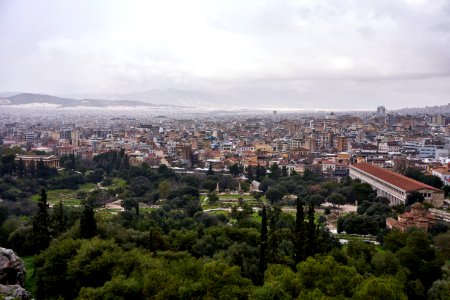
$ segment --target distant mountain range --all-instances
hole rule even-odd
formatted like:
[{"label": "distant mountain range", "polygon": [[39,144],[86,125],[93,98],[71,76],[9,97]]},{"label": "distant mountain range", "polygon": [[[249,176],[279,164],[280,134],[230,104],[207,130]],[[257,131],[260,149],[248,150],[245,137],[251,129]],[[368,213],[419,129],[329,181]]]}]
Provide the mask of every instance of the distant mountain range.
[{"label": "distant mountain range", "polygon": [[[226,109],[249,109],[257,107],[250,101],[245,101],[241,99],[230,96],[212,94],[196,91],[172,89],[154,89],[145,91],[122,94],[107,93],[101,94],[76,94],[64,96],[55,96],[43,94],[31,93],[5,92],[0,92],[0,106],[5,105],[32,105],[47,104],[59,107],[95,107],[102,108],[115,106],[116,107],[141,107],[164,108],[194,108],[199,109],[203,108]],[[387,107],[389,112],[396,113],[404,115],[409,114],[450,114],[450,103],[445,105],[417,108],[404,108],[395,110],[391,110]],[[284,110],[289,110],[285,106]]]},{"label": "distant mountain range", "polygon": [[95,107],[102,108],[114,106],[133,107],[145,107],[164,108],[162,107],[182,108],[182,106],[167,104],[155,104],[147,102],[132,100],[114,100],[92,99],[83,99],[65,98],[42,94],[25,93],[22,93],[10,96],[0,96],[0,105],[21,105],[44,104],[48,104],[60,107]]},{"label": "distant mountain range", "polygon": [[437,114],[450,114],[450,103],[449,103],[445,105],[433,106],[428,106],[420,108],[404,108],[391,111],[403,115],[428,114],[432,115]]},{"label": "distant mountain range", "polygon": [[163,103],[163,104],[187,107],[202,108],[221,108],[230,107],[228,105],[241,106],[242,102],[237,100],[232,97],[223,95],[210,94],[199,91],[175,89],[171,88],[167,89],[154,89],[143,91],[118,94],[116,93],[110,93],[94,94],[90,93],[80,94],[71,94],[66,96],[79,99],[83,98],[94,99],[118,100],[125,99],[136,101],[139,101],[147,103]]}]

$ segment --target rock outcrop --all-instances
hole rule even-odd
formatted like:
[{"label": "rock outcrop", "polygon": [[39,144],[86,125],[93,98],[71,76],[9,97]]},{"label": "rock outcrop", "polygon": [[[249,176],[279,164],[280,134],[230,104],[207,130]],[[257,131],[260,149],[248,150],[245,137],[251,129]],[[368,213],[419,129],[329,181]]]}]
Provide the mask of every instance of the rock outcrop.
[{"label": "rock outcrop", "polygon": [[0,298],[3,299],[25,299],[23,300],[31,299],[31,294],[26,290],[23,287],[25,280],[25,268],[24,263],[22,260],[13,250],[0,247]]},{"label": "rock outcrop", "polygon": [[31,295],[29,292],[19,285],[4,285],[0,284],[0,295],[1,299],[9,300],[18,299],[27,300],[31,299]]},{"label": "rock outcrop", "polygon": [[25,268],[24,264],[22,260],[13,250],[4,248],[0,248],[0,284],[7,285],[18,285],[23,286],[25,279]]}]

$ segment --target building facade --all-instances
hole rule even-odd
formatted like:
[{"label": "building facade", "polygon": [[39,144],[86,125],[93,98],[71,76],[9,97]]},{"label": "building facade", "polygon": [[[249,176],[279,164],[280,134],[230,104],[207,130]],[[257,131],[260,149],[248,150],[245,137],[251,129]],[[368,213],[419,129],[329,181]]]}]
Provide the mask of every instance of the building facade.
[{"label": "building facade", "polygon": [[[412,179],[395,172],[391,171],[366,163],[357,163],[350,166],[350,170],[349,174],[352,179],[358,179],[371,185],[373,189],[377,192],[377,196],[381,196],[389,199],[391,205],[404,204],[409,194],[417,192],[424,196],[425,201],[436,207],[441,207],[444,202],[444,192],[441,190]],[[356,199],[360,201],[365,199]]]},{"label": "building facade", "polygon": [[50,168],[59,168],[60,164],[59,157],[52,155],[17,155],[15,159],[16,163],[21,160],[24,162],[25,167],[27,167],[27,168],[33,164],[36,165],[40,160],[41,162],[41,159],[45,166],[49,167]]}]

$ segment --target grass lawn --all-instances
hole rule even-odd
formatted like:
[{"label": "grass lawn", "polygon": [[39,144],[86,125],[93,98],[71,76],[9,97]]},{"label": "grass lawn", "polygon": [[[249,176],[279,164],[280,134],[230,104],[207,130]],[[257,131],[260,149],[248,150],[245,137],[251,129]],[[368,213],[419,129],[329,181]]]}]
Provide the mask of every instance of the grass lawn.
[{"label": "grass lawn", "polygon": [[[57,204],[61,199],[65,205],[81,205],[81,200],[76,198],[77,193],[81,191],[88,193],[97,188],[97,184],[93,183],[86,183],[82,185],[81,184],[78,190],[67,189],[47,190],[48,202],[52,205]],[[112,184],[106,188],[117,188],[126,186],[127,184],[125,180],[118,178],[112,178]],[[38,202],[41,194],[36,194],[31,197],[32,201]]]},{"label": "grass lawn", "polygon": [[218,203],[215,204],[202,204],[201,206],[203,210],[210,209],[220,208],[224,206]]},{"label": "grass lawn", "polygon": [[112,184],[108,186],[106,186],[106,188],[110,188],[114,189],[127,186],[127,182],[123,179],[119,178],[113,178],[112,180]]},{"label": "grass lawn", "polygon": [[358,240],[363,241],[365,240],[376,241],[376,237],[374,236],[366,236],[354,234],[337,234],[333,236],[339,239],[354,240]]},{"label": "grass lawn", "polygon": [[252,219],[257,222],[260,223],[262,222],[262,218],[259,214],[258,211],[255,211],[251,216]]},{"label": "grass lawn", "polygon": [[36,286],[35,279],[33,276],[34,270],[34,256],[26,256],[21,258],[23,259],[25,265],[26,275],[24,287],[27,291],[31,292],[34,296],[33,292],[34,292]]},{"label": "grass lawn", "polygon": [[81,184],[79,190],[76,191],[81,191],[88,192],[98,187],[97,186],[95,183],[86,183],[82,185]]},{"label": "grass lawn", "polygon": [[[61,199],[64,205],[80,205],[81,203],[80,199],[77,199],[76,196],[79,190],[61,189],[57,190],[47,190],[47,199],[50,204],[53,205],[57,204]],[[40,198],[40,194],[39,194],[31,196],[32,201],[38,202]]]},{"label": "grass lawn", "polygon": [[139,207],[139,212],[142,213],[148,213],[156,210],[156,208],[144,207]]},{"label": "grass lawn", "polygon": [[113,209],[96,209],[95,212],[96,219],[97,218],[101,220],[110,220],[114,217],[113,216],[118,214],[119,210]]},{"label": "grass lawn", "polygon": [[232,194],[223,194],[225,195],[220,194],[218,195],[219,199],[236,199],[243,198],[245,200],[250,200],[254,199],[254,197],[250,195],[246,195]]},{"label": "grass lawn", "polygon": [[222,210],[219,210],[215,211],[211,211],[207,212],[208,214],[221,215],[226,215],[226,217],[229,213],[228,211]]}]

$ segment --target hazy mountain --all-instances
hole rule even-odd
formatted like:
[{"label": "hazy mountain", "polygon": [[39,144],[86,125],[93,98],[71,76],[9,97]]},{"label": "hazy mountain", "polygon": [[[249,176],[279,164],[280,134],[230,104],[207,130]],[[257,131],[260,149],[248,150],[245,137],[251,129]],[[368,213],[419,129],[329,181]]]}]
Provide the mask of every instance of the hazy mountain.
[{"label": "hazy mountain", "polygon": [[404,108],[396,110],[392,111],[401,114],[412,114],[410,115],[419,114],[450,114],[450,103],[449,103],[445,105],[435,106],[428,106],[420,108]]},{"label": "hazy mountain", "polygon": [[154,104],[147,102],[138,101],[132,100],[114,100],[92,99],[80,99],[58,97],[49,95],[28,93],[23,93],[8,97],[0,97],[0,105],[17,105],[40,104],[50,104],[59,106],[64,107],[102,107],[115,106],[134,107],[138,106],[155,107],[176,107],[173,105],[158,104]]},{"label": "hazy mountain", "polygon": [[0,92],[0,98],[6,97],[10,97],[21,93],[22,92]]},{"label": "hazy mountain", "polygon": [[[205,93],[197,91],[173,89],[153,89],[151,90],[119,94],[112,93],[94,94],[80,94],[70,95],[71,97],[80,98],[96,98],[112,100],[117,101],[115,100],[127,99],[136,101],[140,101],[148,103],[156,103],[168,105],[184,106],[200,108],[208,107],[209,108],[224,107],[223,103],[231,103],[232,97]],[[227,99],[227,102],[223,101]]]}]

